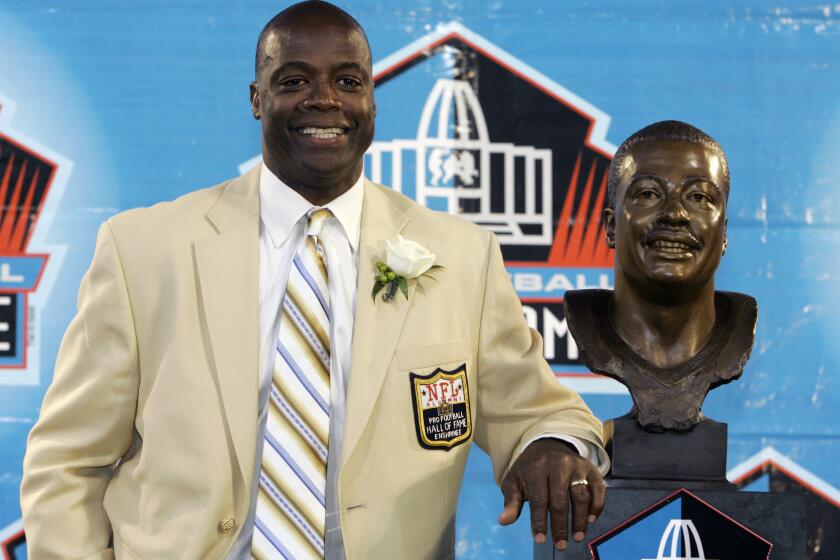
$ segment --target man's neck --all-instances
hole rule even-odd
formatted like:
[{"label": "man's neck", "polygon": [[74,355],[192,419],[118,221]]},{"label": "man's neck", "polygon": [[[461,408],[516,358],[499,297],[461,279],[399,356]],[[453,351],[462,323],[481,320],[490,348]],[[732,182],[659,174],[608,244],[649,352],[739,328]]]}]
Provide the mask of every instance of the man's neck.
[{"label": "man's neck", "polygon": [[675,366],[688,360],[697,354],[709,338],[715,322],[714,287],[713,282],[679,298],[660,299],[648,297],[633,289],[617,272],[613,296],[612,321],[619,335],[636,353],[657,367],[666,368]]},{"label": "man's neck", "polygon": [[361,164],[345,173],[335,177],[314,177],[302,180],[298,178],[292,178],[283,173],[282,166],[275,165],[271,162],[265,161],[266,167],[279,179],[286,185],[315,206],[324,206],[344,194],[354,186],[361,176],[362,170]]}]

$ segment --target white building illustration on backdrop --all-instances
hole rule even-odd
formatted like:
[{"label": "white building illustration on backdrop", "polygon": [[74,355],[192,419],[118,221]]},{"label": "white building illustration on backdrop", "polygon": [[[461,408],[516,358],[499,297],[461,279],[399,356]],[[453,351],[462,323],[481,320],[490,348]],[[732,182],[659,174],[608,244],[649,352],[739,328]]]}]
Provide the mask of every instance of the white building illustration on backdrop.
[{"label": "white building illustration on backdrop", "polygon": [[[483,111],[474,90],[466,80],[438,79],[431,91],[422,111],[416,139],[398,139],[386,142],[373,142],[365,157],[365,173],[374,182],[387,184],[399,192],[405,192],[408,181],[413,181],[416,201],[425,206],[432,198],[443,199],[445,211],[462,216],[494,232],[502,245],[551,245],[553,239],[552,218],[552,150],[491,141]],[[496,174],[501,169],[503,185],[501,200],[492,200],[491,167]],[[517,174],[523,184],[517,185]]]}]

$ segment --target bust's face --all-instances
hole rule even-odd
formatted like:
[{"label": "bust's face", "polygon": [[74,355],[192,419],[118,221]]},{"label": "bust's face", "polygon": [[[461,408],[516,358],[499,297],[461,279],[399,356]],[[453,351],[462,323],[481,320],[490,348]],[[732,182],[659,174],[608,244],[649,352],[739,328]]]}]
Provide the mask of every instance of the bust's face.
[{"label": "bust's face", "polygon": [[726,203],[722,163],[715,153],[701,145],[685,141],[657,140],[638,144],[627,151],[621,165],[615,207],[605,211],[608,239],[614,234],[616,273],[624,276],[634,288],[654,292],[658,289],[678,287],[688,289],[700,287],[711,282],[724,248],[726,221]]}]

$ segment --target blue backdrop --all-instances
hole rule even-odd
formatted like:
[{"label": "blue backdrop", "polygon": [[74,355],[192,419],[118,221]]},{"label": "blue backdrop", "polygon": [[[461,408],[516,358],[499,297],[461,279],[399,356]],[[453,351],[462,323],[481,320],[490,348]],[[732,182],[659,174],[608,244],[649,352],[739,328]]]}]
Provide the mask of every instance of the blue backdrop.
[{"label": "blue backdrop", "polygon": [[[615,2],[394,0],[340,2],[368,31],[377,73],[377,145],[390,155],[401,140],[417,141],[422,112],[438,80],[466,80],[483,110],[489,133],[473,151],[501,149],[503,143],[553,150],[553,204],[536,203],[549,217],[548,240],[507,244],[505,258],[533,323],[559,348],[552,364],[561,381],[579,389],[602,420],[625,413],[630,399],[617,385],[585,373],[565,335],[559,306],[565,286],[610,284],[609,255],[571,251],[577,213],[589,220],[606,163],[617,143],[646,124],[671,117],[695,124],[719,140],[729,156],[732,180],[728,226],[729,248],[718,274],[718,288],[751,293],[759,302],[760,316],[754,352],[742,379],[710,394],[703,412],[729,424],[731,477],[752,488],[767,488],[774,476],[812,492],[836,544],[840,485],[840,399],[839,291],[840,267],[840,5],[789,1]],[[0,4],[0,142],[7,154],[20,149],[44,164],[50,179],[21,247],[4,246],[0,225],[0,293],[0,321],[16,327],[15,337],[0,338],[0,524],[11,551],[19,530],[18,490],[26,435],[37,417],[61,337],[73,313],[79,281],[91,258],[97,226],[115,212],[173,197],[236,175],[259,153],[259,128],[251,117],[248,96],[256,37],[263,24],[284,5],[270,2],[52,0],[39,2],[4,0]],[[494,522],[502,506],[486,456],[474,450],[468,464],[458,517],[458,558],[529,556],[528,521],[503,529]],[[511,91],[540,97],[531,108],[504,109]],[[577,156],[582,163],[569,218],[562,218]],[[560,144],[536,132],[541,112],[551,116]],[[552,292],[547,277],[534,289],[533,274],[562,275]],[[392,182],[394,163],[378,163],[383,182]],[[23,271],[19,255],[48,255]],[[506,117],[519,126],[510,138],[503,137]],[[415,197],[423,189],[407,180],[402,191]],[[593,180],[591,196],[582,194],[590,172]],[[467,176],[463,169],[445,187]]]}]

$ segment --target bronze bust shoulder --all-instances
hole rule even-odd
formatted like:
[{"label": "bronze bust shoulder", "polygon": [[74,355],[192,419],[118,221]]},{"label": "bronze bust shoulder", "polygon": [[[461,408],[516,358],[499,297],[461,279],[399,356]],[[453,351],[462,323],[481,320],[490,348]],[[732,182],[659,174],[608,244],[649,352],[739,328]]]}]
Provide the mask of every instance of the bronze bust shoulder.
[{"label": "bronze bust shoulder", "polygon": [[708,391],[740,377],[751,352],[757,317],[757,305],[755,299],[745,294],[715,291],[715,321],[710,336],[698,353],[688,360],[672,367],[661,368],[651,363],[634,351],[617,333],[611,321],[612,290],[576,290],[567,293],[565,303],[568,327],[577,344],[582,359],[592,371],[612,377],[628,387],[634,402],[630,415],[645,429],[651,431],[668,430],[683,431],[692,429],[702,418],[701,407]]}]

